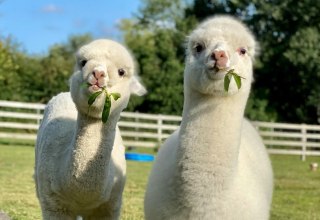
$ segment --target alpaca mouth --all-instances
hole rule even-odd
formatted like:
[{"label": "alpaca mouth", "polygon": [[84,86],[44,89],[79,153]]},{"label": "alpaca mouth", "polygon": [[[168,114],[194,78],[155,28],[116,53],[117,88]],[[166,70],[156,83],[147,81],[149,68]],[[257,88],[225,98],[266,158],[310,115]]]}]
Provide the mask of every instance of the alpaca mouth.
[{"label": "alpaca mouth", "polygon": [[220,69],[216,66],[208,66],[205,71],[207,76],[208,76],[209,79],[214,80],[218,80],[223,79],[226,73],[225,74],[225,70]]},{"label": "alpaca mouth", "polygon": [[210,66],[207,68],[209,72],[215,72],[216,73],[220,71],[220,70],[215,64],[214,66]]},{"label": "alpaca mouth", "polygon": [[106,87],[103,87],[99,86],[98,82],[97,84],[91,85],[90,86],[93,91],[99,91],[103,89],[104,88]]},{"label": "alpaca mouth", "polygon": [[86,88],[92,93],[99,91],[103,91],[101,90],[106,89],[107,86],[106,85],[102,85],[98,82],[99,81],[95,82],[86,81],[82,83],[81,87]]}]

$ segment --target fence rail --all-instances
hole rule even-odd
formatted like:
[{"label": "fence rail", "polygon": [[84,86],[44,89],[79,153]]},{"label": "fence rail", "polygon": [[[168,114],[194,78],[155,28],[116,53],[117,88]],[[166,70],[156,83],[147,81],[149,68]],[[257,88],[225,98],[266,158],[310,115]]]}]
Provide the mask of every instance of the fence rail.
[{"label": "fence rail", "polygon": [[[268,149],[269,153],[274,154],[279,154],[300,155],[303,161],[308,156],[320,156],[320,125],[295,124],[264,122],[259,122],[255,121],[253,124],[260,134],[264,142]],[[126,112],[123,112],[118,124],[121,130],[121,134],[124,141],[124,145],[128,147],[138,147],[157,148],[179,125],[181,120],[180,116],[161,115]],[[36,135],[45,105],[36,103],[27,103],[7,101],[0,101],[0,138],[13,139],[36,140]]]}]

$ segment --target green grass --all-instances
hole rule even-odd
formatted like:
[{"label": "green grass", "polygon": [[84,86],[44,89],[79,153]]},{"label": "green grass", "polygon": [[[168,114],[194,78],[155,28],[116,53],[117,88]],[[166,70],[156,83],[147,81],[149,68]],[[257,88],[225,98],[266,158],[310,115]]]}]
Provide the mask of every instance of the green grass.
[{"label": "green grass", "polygon": [[[271,217],[272,220],[320,220],[320,171],[313,172],[309,171],[309,162],[320,162],[320,157],[308,157],[306,162],[299,161],[299,157],[293,156],[289,156],[271,155],[275,176],[275,189],[274,193]],[[0,145],[0,209],[6,212],[12,219],[23,220],[41,219],[39,205],[35,195],[35,190],[33,181],[34,151],[34,147]],[[151,168],[151,163],[143,163],[127,161],[127,183],[125,188],[121,219],[124,220],[136,220],[143,219],[143,199],[147,178]]]},{"label": "green grass", "polygon": [[35,196],[35,188],[32,176],[33,175],[34,159],[34,148],[30,147],[12,146],[0,146],[0,209],[4,211],[9,214],[12,219],[40,219],[40,212],[38,203]]},{"label": "green grass", "polygon": [[275,183],[271,219],[310,220],[320,220],[320,170],[313,172],[309,170],[309,166],[310,162],[318,162],[320,165],[320,157],[307,157],[306,162],[299,161],[299,156],[287,156],[273,155],[271,156],[275,178]]}]

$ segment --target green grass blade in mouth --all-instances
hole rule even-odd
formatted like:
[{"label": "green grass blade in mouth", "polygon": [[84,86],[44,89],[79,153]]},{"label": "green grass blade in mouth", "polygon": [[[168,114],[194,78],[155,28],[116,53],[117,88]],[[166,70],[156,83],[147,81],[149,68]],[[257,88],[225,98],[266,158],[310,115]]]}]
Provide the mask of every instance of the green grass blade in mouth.
[{"label": "green grass blade in mouth", "polygon": [[239,76],[236,72],[235,74],[234,69],[230,69],[232,70],[229,70],[226,74],[224,78],[224,89],[227,93],[228,92],[230,83],[231,82],[231,78],[235,78],[233,79],[235,80],[238,90],[240,89],[242,84],[241,79],[245,79],[246,78]]},{"label": "green grass blade in mouth", "polygon": [[104,87],[103,90],[96,92],[90,95],[89,99],[88,100],[89,109],[88,108],[88,113],[89,115],[89,110],[92,104],[95,102],[96,98],[102,94],[104,91],[105,95],[105,100],[103,109],[102,114],[102,122],[105,123],[106,123],[109,117],[111,106],[111,96],[116,102],[121,96],[121,94],[119,93],[111,93],[110,95]]},{"label": "green grass blade in mouth", "polygon": [[111,105],[111,101],[110,96],[106,95],[106,99],[104,105],[104,107],[102,113],[102,122],[105,123],[107,122],[110,112]]},{"label": "green grass blade in mouth", "polygon": [[233,77],[236,83],[238,89],[242,88],[241,87],[241,79],[239,75],[235,74],[233,74]]},{"label": "green grass blade in mouth", "polygon": [[101,95],[103,91],[99,91],[94,93],[89,97],[88,101],[88,105],[91,106],[99,95]]},{"label": "green grass blade in mouth", "polygon": [[230,75],[231,74],[227,73],[224,78],[224,89],[227,93],[228,92],[230,83]]},{"label": "green grass blade in mouth", "polygon": [[111,93],[111,95],[116,102],[121,96],[121,94],[119,93]]}]

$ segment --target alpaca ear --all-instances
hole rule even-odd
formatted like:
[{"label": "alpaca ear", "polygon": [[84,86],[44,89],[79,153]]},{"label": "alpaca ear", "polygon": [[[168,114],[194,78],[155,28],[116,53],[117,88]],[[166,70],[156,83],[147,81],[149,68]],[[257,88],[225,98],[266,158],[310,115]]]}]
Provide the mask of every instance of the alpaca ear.
[{"label": "alpaca ear", "polygon": [[130,84],[130,91],[131,93],[136,95],[141,96],[147,93],[147,91],[144,86],[140,83],[139,79],[135,76],[133,76],[131,81]]}]

